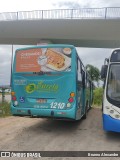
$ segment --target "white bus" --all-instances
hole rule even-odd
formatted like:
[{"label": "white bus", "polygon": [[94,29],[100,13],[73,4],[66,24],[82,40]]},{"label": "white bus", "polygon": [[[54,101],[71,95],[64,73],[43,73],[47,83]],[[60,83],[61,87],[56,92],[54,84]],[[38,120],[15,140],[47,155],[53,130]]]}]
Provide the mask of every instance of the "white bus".
[{"label": "white bus", "polygon": [[105,131],[109,131],[120,132],[120,48],[116,49],[114,49],[111,54],[110,58],[106,58],[103,67],[102,65],[101,74],[101,78],[104,79],[104,88],[103,101],[102,105],[103,117],[103,127]]}]

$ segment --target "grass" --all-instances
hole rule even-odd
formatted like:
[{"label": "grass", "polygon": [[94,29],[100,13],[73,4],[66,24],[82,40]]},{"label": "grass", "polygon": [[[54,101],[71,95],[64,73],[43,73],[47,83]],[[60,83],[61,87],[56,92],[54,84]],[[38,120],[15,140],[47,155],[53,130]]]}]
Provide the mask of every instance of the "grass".
[{"label": "grass", "polygon": [[102,104],[103,92],[103,88],[99,87],[100,88],[95,88],[93,92],[93,107],[96,108],[102,108]]},{"label": "grass", "polygon": [[92,106],[93,108],[97,108],[102,109],[102,105],[93,104]]},{"label": "grass", "polygon": [[11,115],[10,108],[10,103],[6,102],[2,103],[0,103],[0,117],[4,117],[9,116]]}]

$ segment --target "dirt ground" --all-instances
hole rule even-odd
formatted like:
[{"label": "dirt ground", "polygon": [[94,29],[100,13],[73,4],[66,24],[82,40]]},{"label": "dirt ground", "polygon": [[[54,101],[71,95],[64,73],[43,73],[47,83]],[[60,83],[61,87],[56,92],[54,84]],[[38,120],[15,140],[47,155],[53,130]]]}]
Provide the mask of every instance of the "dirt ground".
[{"label": "dirt ground", "polygon": [[[120,133],[116,133],[112,132],[106,133],[102,128],[102,114],[101,109],[96,108],[92,108],[88,113],[88,115],[87,119],[78,121],[79,122],[59,121],[48,119],[35,118],[19,117],[13,117],[13,116],[5,118],[0,118],[0,151],[55,151],[120,151]],[[111,160],[114,158],[112,157],[111,156]]]}]

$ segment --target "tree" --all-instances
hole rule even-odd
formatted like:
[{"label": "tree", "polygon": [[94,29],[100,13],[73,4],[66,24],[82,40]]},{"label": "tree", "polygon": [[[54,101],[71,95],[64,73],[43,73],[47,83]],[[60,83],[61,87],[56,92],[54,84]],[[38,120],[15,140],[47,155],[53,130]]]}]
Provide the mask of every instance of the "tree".
[{"label": "tree", "polygon": [[86,68],[91,78],[91,80],[97,82],[97,83],[99,87],[100,74],[100,72],[98,68],[92,65],[88,64],[87,63]]}]

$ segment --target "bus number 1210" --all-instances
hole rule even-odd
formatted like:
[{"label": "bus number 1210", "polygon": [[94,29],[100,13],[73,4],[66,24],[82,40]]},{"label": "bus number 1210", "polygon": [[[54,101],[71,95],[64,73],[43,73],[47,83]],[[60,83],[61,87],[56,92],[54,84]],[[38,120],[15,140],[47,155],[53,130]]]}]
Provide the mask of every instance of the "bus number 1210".
[{"label": "bus number 1210", "polygon": [[63,109],[65,107],[65,103],[61,103],[60,101],[60,103],[54,102],[53,101],[50,105],[52,109],[57,109],[55,108],[59,109]]}]

